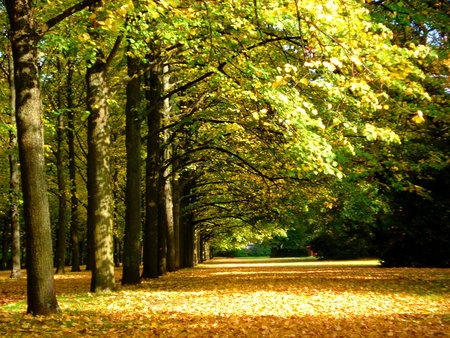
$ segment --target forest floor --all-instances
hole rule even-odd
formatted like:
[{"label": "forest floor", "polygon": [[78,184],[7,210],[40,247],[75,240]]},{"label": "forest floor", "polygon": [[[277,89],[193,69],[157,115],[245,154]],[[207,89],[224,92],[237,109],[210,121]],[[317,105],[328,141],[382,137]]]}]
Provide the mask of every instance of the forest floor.
[{"label": "forest floor", "polygon": [[[56,286],[61,313],[45,317],[26,315],[26,280],[10,280],[6,271],[0,272],[0,336],[95,336],[230,337],[236,336],[253,337],[413,337],[450,336],[450,269],[380,268],[374,260],[328,262],[293,259],[239,259],[223,258],[211,260],[192,269],[185,269],[168,274],[156,280],[146,280],[138,286],[128,287],[118,286],[117,291],[100,295],[88,293],[90,273],[86,272],[68,273],[56,276]],[[117,281],[121,279],[121,269],[116,269]]]}]

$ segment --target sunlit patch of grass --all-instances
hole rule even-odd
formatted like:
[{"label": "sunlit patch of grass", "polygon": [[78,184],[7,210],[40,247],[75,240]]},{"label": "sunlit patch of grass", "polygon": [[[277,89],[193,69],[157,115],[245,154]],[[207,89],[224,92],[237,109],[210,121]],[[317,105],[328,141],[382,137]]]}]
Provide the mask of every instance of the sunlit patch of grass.
[{"label": "sunlit patch of grass", "polygon": [[305,260],[296,258],[280,259],[274,259],[262,258],[257,264],[254,259],[250,261],[245,259],[237,258],[239,259],[220,259],[214,260],[214,264],[198,264],[199,268],[209,268],[213,269],[222,268],[228,268],[257,267],[337,267],[374,267],[380,265],[380,261],[376,259],[364,260],[329,261],[321,261],[314,259]]},{"label": "sunlit patch of grass", "polygon": [[9,312],[18,312],[25,311],[26,309],[26,301],[21,301],[17,302],[4,305],[1,307],[0,308],[1,309],[2,309]]}]

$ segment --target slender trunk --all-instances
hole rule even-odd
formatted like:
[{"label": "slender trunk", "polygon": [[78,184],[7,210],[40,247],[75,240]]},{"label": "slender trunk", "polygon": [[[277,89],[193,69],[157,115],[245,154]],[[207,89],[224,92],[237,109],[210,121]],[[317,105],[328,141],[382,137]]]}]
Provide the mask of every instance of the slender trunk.
[{"label": "slender trunk", "polygon": [[[11,232],[12,244],[11,248],[12,256],[11,278],[21,278],[21,253],[20,234],[19,211],[18,198],[19,200],[20,190],[19,177],[20,175],[18,161],[16,153],[17,149],[17,135],[14,129],[9,132],[9,146],[10,152],[9,156],[10,174],[10,210]],[[15,109],[16,101],[16,95],[14,83],[14,66],[12,56],[9,59],[9,83],[10,87],[11,127],[16,125]]]},{"label": "slender trunk", "polygon": [[56,155],[57,157],[57,176],[59,196],[58,197],[59,202],[58,217],[57,230],[56,273],[64,273],[65,263],[66,239],[66,229],[67,225],[66,208],[67,201],[66,194],[66,185],[64,171],[63,134],[64,123],[62,113],[58,117],[58,129],[57,131],[58,147]]},{"label": "slender trunk", "polygon": [[176,162],[173,169],[172,176],[172,186],[173,208],[173,217],[174,239],[175,254],[174,261],[174,269],[176,270],[181,267],[181,255],[180,257],[182,251],[180,238],[181,238],[180,220],[181,214],[181,187],[180,180],[177,173],[178,171],[178,162]]},{"label": "slender trunk", "polygon": [[144,245],[143,262],[144,264],[142,278],[158,278],[158,252],[158,240],[159,236],[158,227],[158,194],[158,186],[160,162],[160,147],[159,132],[161,125],[161,118],[159,106],[159,100],[161,93],[161,84],[156,67],[145,74],[146,85],[145,96],[146,94],[148,115],[147,117],[148,131],[147,142],[146,179],[146,192],[145,211],[146,213],[144,235]]},{"label": "slender trunk", "polygon": [[201,262],[201,243],[199,233],[199,231],[194,228],[193,229],[193,235],[194,239],[193,244],[194,249],[193,252],[193,265],[195,265]]},{"label": "slender trunk", "polygon": [[80,255],[79,222],[79,207],[77,194],[76,177],[76,165],[75,142],[75,109],[73,95],[73,79],[74,67],[73,62],[69,60],[68,62],[67,85],[66,85],[68,116],[67,141],[68,143],[68,154],[70,189],[70,201],[71,205],[70,218],[70,240],[72,272],[76,272],[81,271],[80,266]]},{"label": "slender trunk", "polygon": [[167,244],[168,226],[168,222],[166,210],[166,202],[165,198],[166,192],[166,188],[164,175],[164,171],[162,169],[159,174],[158,187],[158,198],[157,202],[158,210],[158,225],[157,223],[158,229],[158,275],[162,275],[166,274],[167,270]]},{"label": "slender trunk", "polygon": [[10,224],[7,218],[5,217],[0,217],[1,224],[3,224],[2,235],[2,258],[0,262],[0,270],[6,270],[8,267],[7,257],[8,253],[9,245],[9,238]]},{"label": "slender trunk", "polygon": [[27,259],[27,285],[28,307],[27,312],[36,315],[46,314],[59,311],[54,289],[51,227],[47,191],[42,115],[42,104],[40,91],[38,66],[39,60],[37,47],[38,43],[38,36],[34,30],[35,21],[30,1],[18,0],[5,3],[8,11],[11,26],[10,35],[14,61],[14,74],[16,93],[16,111],[18,142],[19,151],[26,235]]},{"label": "slender trunk", "polygon": [[[66,184],[64,170],[65,165],[64,146],[64,116],[60,110],[57,121],[57,139],[56,162],[57,173],[58,195],[59,208],[58,209],[57,237],[56,260],[56,273],[65,273],[65,262],[66,240],[66,230],[67,224],[66,207],[67,203],[66,190]],[[58,93],[58,108],[62,110],[62,102],[61,93]],[[58,61],[58,69],[60,70],[60,65]]]},{"label": "slender trunk", "polygon": [[87,101],[89,114],[88,124],[88,229],[92,231],[91,235],[94,243],[94,265],[92,269],[91,292],[109,291],[114,289],[114,273],[113,240],[112,232],[113,220],[111,208],[112,200],[112,193],[109,150],[110,144],[109,115],[107,104],[108,91],[106,75],[106,65],[99,56],[95,63],[89,66],[86,73],[87,89]]},{"label": "slender trunk", "polygon": [[[164,172],[163,193],[162,195],[164,207],[164,213],[167,235],[167,270],[170,272],[176,270],[176,254],[175,231],[174,225],[173,206],[173,193],[171,175],[170,170],[166,169]],[[169,160],[170,153],[169,151],[165,151],[165,158]]]},{"label": "slender trunk", "polygon": [[[163,146],[161,154],[162,157],[161,162],[162,166],[161,179],[161,189],[162,215],[164,219],[161,223],[165,228],[166,234],[166,265],[167,271],[175,271],[175,254],[176,250],[175,245],[174,220],[173,215],[173,200],[172,191],[171,166],[166,165],[171,160],[172,150],[171,144],[169,144],[169,130],[164,128],[164,129],[161,133],[161,139]],[[161,112],[163,121],[169,121],[171,116],[172,106],[169,99],[167,99],[163,102]],[[163,92],[170,90],[170,84],[169,67],[165,65],[162,70],[162,74]]]},{"label": "slender trunk", "polygon": [[192,268],[195,264],[196,254],[195,237],[195,233],[194,228],[192,225],[191,218],[191,214],[190,214],[187,219],[185,225],[184,223],[185,229],[185,251],[186,249],[185,255],[186,253],[185,259],[186,259],[185,263],[185,267]]},{"label": "slender trunk", "polygon": [[[118,208],[119,192],[121,188],[119,184],[119,170],[117,164],[116,166],[113,161],[112,168],[114,168],[114,173],[112,177],[113,187],[113,224],[117,224],[120,213]],[[113,234],[113,245],[114,267],[120,267],[121,262],[120,253],[121,249],[120,244],[120,239],[117,234]],[[113,133],[113,143],[116,138]]]},{"label": "slender trunk", "polygon": [[120,249],[121,251],[120,245],[120,241],[118,237],[116,236],[115,235],[113,239],[114,241],[114,266],[116,267],[120,267],[121,262],[120,255]]},{"label": "slender trunk", "polygon": [[139,72],[140,66],[139,58],[127,56],[128,74],[131,77],[135,77],[127,84],[126,93],[127,97],[126,108],[126,138],[127,160],[126,202],[125,228],[124,243],[124,254],[122,284],[140,284],[141,241],[140,240],[142,228],[141,221],[142,216],[141,213],[141,118],[139,115],[139,110],[141,99],[141,89],[140,78],[135,76]]},{"label": "slender trunk", "polygon": [[183,267],[190,268],[194,266],[195,236],[194,228],[193,224],[194,220],[194,216],[193,212],[189,210],[189,205],[195,202],[195,199],[192,193],[193,181],[189,174],[185,174],[182,178],[183,186],[183,195],[181,199],[181,211],[182,213],[180,223],[182,238],[182,243],[183,250],[182,257]]}]

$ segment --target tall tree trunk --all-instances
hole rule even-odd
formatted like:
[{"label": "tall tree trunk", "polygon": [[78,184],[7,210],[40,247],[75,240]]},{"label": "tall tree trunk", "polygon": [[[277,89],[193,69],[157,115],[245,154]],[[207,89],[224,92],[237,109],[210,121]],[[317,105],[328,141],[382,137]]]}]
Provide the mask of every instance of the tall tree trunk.
[{"label": "tall tree trunk", "polygon": [[166,274],[167,270],[167,245],[168,223],[166,208],[166,188],[164,174],[164,170],[160,169],[157,192],[158,190],[158,198],[157,202],[158,212],[158,225],[157,223],[158,229],[158,275],[160,276]]},{"label": "tall tree trunk", "polygon": [[[176,253],[175,230],[174,226],[173,203],[173,193],[171,176],[171,172],[170,168],[166,168],[164,171],[162,176],[164,180],[162,187],[163,192],[161,196],[163,200],[162,199],[164,210],[163,209],[164,217],[164,223],[166,224],[167,238],[167,271],[171,272],[176,270]],[[168,144],[166,144],[167,149],[165,149],[164,154],[164,159],[169,160],[171,155],[169,150],[170,148]],[[166,137],[163,138],[167,139]]]},{"label": "tall tree trunk", "polygon": [[172,182],[173,214],[174,241],[175,252],[174,263],[174,270],[181,268],[181,256],[182,250],[180,238],[181,239],[180,219],[181,215],[181,184],[178,172],[179,167],[179,163],[177,160],[174,164],[172,172]]},{"label": "tall tree trunk", "polygon": [[[111,177],[110,155],[109,151],[111,140],[109,120],[108,96],[109,92],[107,80],[107,71],[108,63],[114,52],[106,58],[101,50],[97,50],[96,60],[88,66],[86,74],[87,92],[87,106],[90,113],[88,120],[88,226],[92,230],[94,249],[94,264],[92,268],[91,292],[101,292],[113,290],[115,285],[114,270],[113,220],[112,206],[113,196]],[[92,12],[104,6],[104,0],[89,7]],[[96,40],[100,40],[100,34],[92,28],[91,34]]]},{"label": "tall tree trunk", "polygon": [[141,100],[141,88],[140,79],[137,75],[140,69],[140,62],[138,58],[131,56],[127,56],[128,75],[133,79],[127,83],[126,93],[127,97],[126,108],[126,139],[127,161],[126,202],[125,228],[122,284],[140,284],[141,241],[140,240],[142,228],[141,201],[141,118],[139,115],[139,111]]},{"label": "tall tree trunk", "polygon": [[[57,235],[56,262],[56,273],[65,273],[66,233],[67,224],[66,207],[67,203],[66,190],[66,185],[64,169],[65,165],[64,146],[64,127],[65,129],[64,120],[64,114],[61,112],[63,107],[61,93],[57,92],[58,100],[58,105],[59,113],[57,121],[57,140],[56,161],[58,192],[58,201],[59,205],[58,212]],[[61,73],[61,66],[58,60],[58,69]]]},{"label": "tall tree trunk", "polygon": [[162,84],[161,84],[157,66],[145,74],[146,88],[145,93],[147,101],[147,123],[148,127],[147,146],[146,174],[145,179],[146,183],[145,204],[145,213],[146,211],[144,234],[144,245],[143,262],[144,264],[142,278],[157,278],[159,274],[158,267],[158,251],[158,242],[159,234],[158,229],[158,205],[159,187],[160,149],[159,131],[161,126],[161,117],[159,105],[159,101],[162,90]]},{"label": "tall tree trunk", "polygon": [[7,259],[9,248],[9,241],[10,223],[7,217],[0,217],[0,225],[3,225],[2,232],[2,258],[0,262],[0,270],[6,270],[8,267],[7,262],[8,264]]},{"label": "tall tree trunk", "polygon": [[86,73],[87,91],[87,103],[90,114],[88,120],[88,223],[93,235],[94,249],[94,264],[92,268],[91,291],[96,292],[109,291],[114,289],[114,266],[112,229],[113,223],[112,208],[112,193],[109,149],[110,145],[109,114],[107,103],[108,91],[106,75],[106,64],[99,55],[95,63],[89,66]]},{"label": "tall tree trunk", "polygon": [[27,254],[27,287],[28,305],[27,312],[36,315],[52,313],[59,311],[54,289],[51,226],[50,219],[45,170],[44,147],[41,98],[38,67],[39,61],[37,46],[40,37],[35,30],[35,19],[33,15],[36,11],[31,8],[31,1],[27,0],[5,1],[10,21],[10,38],[13,52],[14,64],[14,74],[16,93],[16,112],[18,140],[23,198]]},{"label": "tall tree trunk", "polygon": [[[176,250],[175,243],[174,220],[173,215],[173,203],[172,188],[171,169],[173,167],[168,165],[171,159],[172,151],[172,146],[169,142],[170,135],[168,129],[163,128],[160,139],[161,139],[163,146],[161,153],[161,157],[162,171],[160,176],[162,180],[161,182],[161,193],[162,211],[161,215],[163,219],[160,225],[165,227],[166,235],[166,249],[167,271],[175,271],[175,254]],[[163,121],[169,121],[172,113],[172,106],[169,99],[167,97],[162,104],[161,112]],[[162,75],[163,93],[170,91],[170,83],[169,66],[162,66]],[[167,122],[161,124],[164,128]]]},{"label": "tall tree trunk", "polygon": [[64,158],[63,141],[64,127],[63,114],[58,115],[58,127],[57,131],[58,147],[56,154],[57,160],[57,178],[59,195],[58,196],[59,203],[58,216],[57,230],[56,273],[64,273],[65,263],[66,239],[67,216],[66,215],[66,187],[64,171]]},{"label": "tall tree trunk", "polygon": [[[112,166],[114,173],[112,177],[113,187],[113,219],[113,223],[116,224],[118,223],[118,219],[120,216],[119,203],[116,201],[119,201],[119,192],[121,188],[119,184],[119,168],[113,161]],[[119,267],[122,262],[121,257],[121,240],[117,234],[113,234],[113,244],[114,266]],[[117,139],[113,132],[112,137],[113,142]]]},{"label": "tall tree trunk", "polygon": [[190,173],[184,173],[181,178],[183,190],[183,192],[181,199],[181,208],[180,229],[182,241],[182,263],[184,268],[190,268],[194,266],[195,237],[194,224],[194,215],[192,211],[188,209],[190,204],[195,203],[195,196],[193,195],[193,191],[194,179]]},{"label": "tall tree trunk", "polygon": [[70,182],[70,201],[71,205],[70,218],[70,243],[72,272],[76,272],[81,271],[80,266],[80,250],[79,227],[79,206],[77,194],[76,177],[76,165],[75,142],[75,110],[73,94],[73,80],[74,66],[73,62],[69,59],[67,69],[67,82],[66,89],[67,97],[68,119],[67,137],[68,147],[69,178]]},{"label": "tall tree trunk", "polygon": [[[9,146],[10,152],[9,156],[10,174],[10,210],[11,232],[11,247],[12,257],[11,278],[21,278],[21,254],[20,233],[19,210],[19,205],[18,203],[20,191],[19,178],[20,174],[17,156],[16,154],[17,148],[17,135],[15,130],[11,130],[9,134]],[[9,80],[10,90],[11,126],[15,127],[16,123],[16,114],[15,110],[16,100],[16,94],[14,82],[14,66],[12,56],[9,59]]]}]

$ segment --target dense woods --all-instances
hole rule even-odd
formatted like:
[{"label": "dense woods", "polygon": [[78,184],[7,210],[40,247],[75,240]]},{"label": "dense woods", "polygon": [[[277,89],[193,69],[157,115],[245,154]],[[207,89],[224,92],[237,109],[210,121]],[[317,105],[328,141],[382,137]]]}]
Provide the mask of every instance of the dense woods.
[{"label": "dense woods", "polygon": [[132,284],[200,263],[215,252],[241,248],[250,242],[272,249],[296,249],[309,245],[324,258],[380,257],[386,266],[450,266],[450,180],[448,15],[450,6],[446,1],[330,0],[180,1],[176,0],[66,1],[4,0],[0,6],[0,212],[0,269],[11,269],[11,278],[20,278],[20,267],[26,265],[28,277],[28,313],[43,314],[59,311],[53,286],[53,274],[85,268],[92,271],[91,292],[104,292],[115,288],[114,266],[123,265],[122,284]]}]

